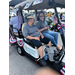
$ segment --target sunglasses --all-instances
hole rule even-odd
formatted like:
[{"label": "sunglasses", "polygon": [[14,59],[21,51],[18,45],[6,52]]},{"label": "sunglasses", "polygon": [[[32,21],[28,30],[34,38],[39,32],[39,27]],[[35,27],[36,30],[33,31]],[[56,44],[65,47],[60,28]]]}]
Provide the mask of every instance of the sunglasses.
[{"label": "sunglasses", "polygon": [[43,17],[45,16],[41,16],[39,17]]}]

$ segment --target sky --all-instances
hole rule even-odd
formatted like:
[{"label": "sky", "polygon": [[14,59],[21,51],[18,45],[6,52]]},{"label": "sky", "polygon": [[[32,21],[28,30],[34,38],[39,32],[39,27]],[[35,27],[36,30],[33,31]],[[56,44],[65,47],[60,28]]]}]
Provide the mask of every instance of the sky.
[{"label": "sky", "polygon": [[[63,7],[62,9],[58,7],[57,10],[59,12],[65,12],[65,9]],[[48,9],[47,12],[50,11],[54,12],[54,9]]]},{"label": "sky", "polygon": [[[63,7],[62,9],[58,7],[57,6],[57,11],[60,12],[65,12],[65,9]],[[51,9],[45,9],[45,11],[50,12],[48,11],[55,12],[53,8]],[[33,9],[32,11],[34,11]]]}]

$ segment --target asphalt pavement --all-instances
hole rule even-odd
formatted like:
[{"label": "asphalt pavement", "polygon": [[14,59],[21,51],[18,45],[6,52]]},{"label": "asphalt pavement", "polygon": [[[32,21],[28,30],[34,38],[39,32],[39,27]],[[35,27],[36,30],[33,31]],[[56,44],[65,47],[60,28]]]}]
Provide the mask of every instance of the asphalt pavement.
[{"label": "asphalt pavement", "polygon": [[[13,46],[9,46],[9,75],[33,75],[35,71],[41,67],[40,65],[36,65],[36,63],[31,60],[31,59],[26,56],[23,56],[19,55],[17,51],[17,47]],[[58,43],[61,47],[62,46],[61,37],[60,39],[60,35],[59,33]]]}]

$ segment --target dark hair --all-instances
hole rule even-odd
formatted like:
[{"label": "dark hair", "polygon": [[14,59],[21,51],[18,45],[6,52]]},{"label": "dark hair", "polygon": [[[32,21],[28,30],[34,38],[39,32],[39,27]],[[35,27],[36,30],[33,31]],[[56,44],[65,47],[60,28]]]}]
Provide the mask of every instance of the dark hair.
[{"label": "dark hair", "polygon": [[54,13],[51,14],[54,15]]},{"label": "dark hair", "polygon": [[38,15],[38,20],[40,20],[40,14],[42,13],[44,16],[44,22],[45,20],[45,15],[43,11],[40,11]]}]

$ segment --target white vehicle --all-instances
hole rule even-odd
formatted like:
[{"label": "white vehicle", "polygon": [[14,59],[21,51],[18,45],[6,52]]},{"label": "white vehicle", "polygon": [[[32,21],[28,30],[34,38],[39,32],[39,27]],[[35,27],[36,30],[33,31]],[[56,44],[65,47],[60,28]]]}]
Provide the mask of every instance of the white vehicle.
[{"label": "white vehicle", "polygon": [[[21,31],[13,27],[10,28],[10,35],[11,33],[10,42],[12,44],[16,44],[17,46],[17,50],[20,55],[26,55],[31,58],[37,63],[35,64],[40,63],[42,65],[39,61],[40,60],[38,51],[36,47],[30,42],[30,40],[25,38],[22,33],[23,29],[23,28],[26,23],[23,23],[22,26]],[[63,50],[60,54],[56,56],[57,52],[58,54],[56,47],[52,45],[50,48],[50,51],[52,52],[48,52],[49,50],[48,51],[49,47],[48,49],[44,43],[43,44],[43,50],[44,58],[46,61],[48,66],[52,67],[54,69],[60,73],[60,74],[65,75],[65,61],[63,59],[65,55],[65,41],[63,33],[63,30],[61,36],[63,43]],[[36,10],[40,9],[44,9],[49,8],[49,5],[50,5],[50,8],[54,6],[55,12],[57,13],[56,7],[54,3],[57,3],[53,1],[55,0],[50,1],[54,4],[52,5],[49,4],[50,2],[49,1],[51,0],[41,0],[42,2],[38,4],[34,5],[30,5],[30,7],[25,10],[29,10],[38,9]],[[32,1],[33,4],[36,0],[35,0],[27,0],[15,6],[15,8],[19,7],[22,3],[26,4],[27,2],[31,2]],[[19,32],[17,34],[13,34],[13,29],[15,29]],[[45,1],[47,6],[44,6],[43,8],[44,3]],[[62,2],[63,7],[64,5]],[[64,1],[64,0],[61,1],[63,2]],[[58,18],[58,17],[56,14],[57,18]],[[36,23],[37,22],[33,23],[36,24]],[[59,4],[58,6],[60,7]],[[47,3],[48,1],[48,4]],[[38,6],[40,7],[37,7]]]}]

